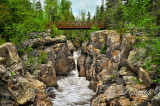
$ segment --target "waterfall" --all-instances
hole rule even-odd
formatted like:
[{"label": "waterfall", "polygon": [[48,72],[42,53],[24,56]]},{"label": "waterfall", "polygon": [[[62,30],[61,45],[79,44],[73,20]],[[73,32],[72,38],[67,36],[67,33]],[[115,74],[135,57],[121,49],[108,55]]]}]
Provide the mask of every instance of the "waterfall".
[{"label": "waterfall", "polygon": [[77,63],[78,59],[81,54],[81,50],[77,50],[79,51],[74,51],[73,54],[74,61],[75,63],[75,70],[73,70],[73,73],[76,74],[77,77],[79,73],[78,72],[77,67]]},{"label": "waterfall", "polygon": [[88,88],[89,82],[90,81],[87,81],[85,77],[78,77],[77,62],[78,58],[81,54],[81,52],[79,49],[77,52],[76,50],[73,54],[74,59],[76,67],[75,70],[71,71],[67,77],[62,76],[58,77],[57,78],[57,82],[59,87],[57,89],[55,88],[52,89],[52,92],[54,92],[56,96],[54,100],[53,98],[53,106],[90,106],[90,101],[91,97],[95,94],[92,90]]}]

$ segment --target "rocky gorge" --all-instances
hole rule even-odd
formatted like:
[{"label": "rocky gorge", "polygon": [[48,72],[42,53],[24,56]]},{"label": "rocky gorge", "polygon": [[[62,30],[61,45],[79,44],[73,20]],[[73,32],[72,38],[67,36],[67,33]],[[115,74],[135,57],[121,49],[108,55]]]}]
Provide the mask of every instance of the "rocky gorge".
[{"label": "rocky gorge", "polygon": [[56,95],[54,93],[47,93],[46,88],[49,87],[53,87],[58,88],[57,79],[58,76],[67,76],[70,72],[70,71],[75,69],[75,64],[73,58],[73,51],[77,50],[81,50],[81,55],[78,59],[77,66],[79,73],[79,77],[86,77],[86,79],[90,81],[89,88],[93,90],[96,94],[91,98],[91,105],[94,106],[159,106],[160,102],[160,86],[155,84],[152,80],[158,77],[158,72],[155,66],[151,64],[153,68],[151,71],[147,71],[143,65],[151,59],[145,55],[146,50],[142,48],[134,47],[133,45],[140,40],[139,39],[135,39],[137,35],[135,36],[130,33],[126,33],[122,35],[115,30],[104,30],[100,31],[92,32],[90,36],[90,40],[82,43],[81,47],[75,48],[73,43],[71,41],[67,40],[65,36],[60,36],[53,38],[50,37],[50,32],[30,33],[30,38],[22,43],[20,48],[11,43],[6,43],[0,46],[0,105],[5,106],[53,106],[52,100],[54,100]]},{"label": "rocky gorge", "polygon": [[80,76],[86,77],[86,79],[90,80],[90,85],[89,87],[95,91],[96,95],[92,97],[91,105],[94,106],[160,106],[159,90],[159,86],[152,81],[158,76],[158,71],[156,68],[156,66],[151,63],[152,69],[148,72],[145,66],[151,59],[144,53],[147,51],[146,49],[134,46],[137,43],[142,40],[135,38],[140,35],[135,36],[130,33],[121,34],[114,30],[105,30],[103,31],[99,31],[91,33],[90,40],[82,44],[82,54],[79,59],[78,64],[80,72]]}]

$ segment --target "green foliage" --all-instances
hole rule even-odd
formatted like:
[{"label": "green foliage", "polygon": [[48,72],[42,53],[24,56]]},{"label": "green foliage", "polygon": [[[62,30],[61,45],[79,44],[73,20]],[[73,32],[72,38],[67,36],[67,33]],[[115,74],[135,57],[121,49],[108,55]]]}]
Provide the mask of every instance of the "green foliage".
[{"label": "green foliage", "polygon": [[81,29],[77,30],[65,30],[63,34],[66,35],[67,39],[72,40],[72,41],[76,39],[76,38],[79,39],[79,43],[85,42],[86,41],[90,39],[90,33],[93,32],[101,30],[96,26],[92,26],[90,30],[83,29],[79,30]]},{"label": "green foliage", "polygon": [[12,77],[14,77],[16,75],[14,71],[12,71],[10,72]]},{"label": "green foliage", "polygon": [[57,36],[62,35],[62,31],[58,30],[58,27],[57,29],[55,25],[52,25],[51,30],[51,37],[53,38]]},{"label": "green foliage", "polygon": [[11,17],[10,8],[4,4],[1,4],[0,2],[0,15],[1,13],[0,18],[0,34],[3,32],[7,24],[8,25],[10,23],[10,19],[13,17]]},{"label": "green foliage", "polygon": [[30,46],[28,46],[26,50],[25,50],[28,55],[30,55],[33,48]]},{"label": "green foliage", "polygon": [[101,30],[95,25],[91,26],[91,32],[97,31]]},{"label": "green foliage", "polygon": [[151,59],[145,59],[145,61],[142,66],[142,67],[148,71],[151,71],[152,69],[152,65],[151,67],[152,61]]},{"label": "green foliage", "polygon": [[35,1],[31,3],[29,0],[9,0],[5,2],[4,1],[1,5],[0,3],[0,35],[2,32],[4,39],[5,37],[6,41],[10,41],[17,45],[27,39],[28,39],[28,33],[35,31],[44,31],[44,27],[46,22],[46,20],[44,17],[44,12],[42,11],[41,4],[40,2],[35,2]]},{"label": "green foliage", "polygon": [[138,84],[141,85],[143,83],[139,81],[138,78],[130,78]]},{"label": "green foliage", "polygon": [[83,42],[81,41],[86,41],[90,39],[90,33],[93,32],[101,30],[95,25],[93,26],[92,26],[90,30],[81,30],[81,32],[83,32],[80,36],[80,41]]},{"label": "green foliage", "polygon": [[159,77],[153,80],[152,81],[156,83],[160,84],[160,68],[158,68],[158,72],[159,72],[158,76]]},{"label": "green foliage", "polygon": [[136,57],[136,61],[139,61],[141,59],[138,57]]},{"label": "green foliage", "polygon": [[24,55],[25,51],[24,49],[19,49],[19,55],[22,56]]},{"label": "green foliage", "polygon": [[35,64],[35,62],[36,58],[32,56],[29,56],[25,62],[24,63],[24,68],[27,69],[31,66]]},{"label": "green foliage", "polygon": [[95,25],[94,25],[90,27],[92,28],[91,29],[87,31],[85,38],[87,40],[91,39],[90,38],[90,33],[93,32],[101,30]]},{"label": "green foliage", "polygon": [[156,31],[157,28],[155,18],[156,20],[156,17],[152,15],[149,14],[147,10],[147,6],[149,5],[151,0],[141,0],[143,1],[137,0],[129,0],[127,4],[122,7],[123,17],[123,21],[126,23],[123,25],[129,29],[137,28],[139,31],[143,31],[147,32],[148,31],[151,33],[149,34],[153,34],[152,32]]},{"label": "green foliage", "polygon": [[45,7],[44,6],[45,12],[45,17],[47,20],[48,21],[70,21],[74,20],[74,16],[72,12],[71,5],[72,3],[68,0],[60,0],[62,1],[58,0],[46,0],[44,1]]},{"label": "green foliage", "polygon": [[107,48],[105,44],[104,47],[101,48],[100,52],[101,54],[105,54],[106,52],[106,50]]},{"label": "green foliage", "polygon": [[38,58],[38,62],[41,64],[46,64],[47,62],[47,52],[42,52],[41,50],[40,55]]},{"label": "green foliage", "polygon": [[4,44],[5,42],[5,40],[0,38],[0,45]]}]

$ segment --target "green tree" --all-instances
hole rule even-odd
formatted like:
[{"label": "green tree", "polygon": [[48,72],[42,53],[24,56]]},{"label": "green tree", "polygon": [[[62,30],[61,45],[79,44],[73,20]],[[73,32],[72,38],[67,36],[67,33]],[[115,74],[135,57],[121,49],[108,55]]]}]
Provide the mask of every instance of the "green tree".
[{"label": "green tree", "polygon": [[89,11],[88,13],[87,17],[88,15],[87,21],[91,21],[91,13]]},{"label": "green tree", "polygon": [[45,12],[45,16],[48,21],[54,21],[53,18],[53,17],[56,13],[57,16],[58,4],[59,0],[46,0],[44,1],[45,5],[45,8],[44,6]]},{"label": "green tree", "polygon": [[84,21],[86,20],[86,11],[85,10],[81,10],[80,17],[81,15],[81,20]]},{"label": "green tree", "polygon": [[5,27],[9,24],[12,17],[11,18],[10,8],[4,4],[0,4],[0,34],[4,31]]},{"label": "green tree", "polygon": [[100,20],[104,21],[105,19],[105,11],[104,4],[104,0],[102,0],[102,3],[100,7]]},{"label": "green tree", "polygon": [[108,27],[112,29],[114,29],[117,23],[115,18],[116,18],[114,15],[116,11],[119,7],[120,5],[118,4],[122,1],[118,0],[106,0],[106,8],[107,6],[106,10],[105,17],[107,21],[107,25],[110,25]]},{"label": "green tree", "polygon": [[151,0],[139,1],[141,0],[128,0],[128,2],[125,6],[124,4],[122,11],[123,11],[123,14],[125,25],[127,28],[139,28],[140,30],[144,30],[148,29],[151,33],[151,30],[157,29],[153,27],[156,27],[155,19],[156,17],[152,15],[150,15],[147,11],[147,7],[150,3]]},{"label": "green tree", "polygon": [[96,16],[96,21],[100,21],[101,13],[99,6],[96,7],[96,11],[95,18]]},{"label": "green tree", "polygon": [[73,21],[75,19],[73,14],[72,11],[71,7],[72,3],[70,1],[66,0],[61,0],[60,5],[60,20],[65,21]]}]

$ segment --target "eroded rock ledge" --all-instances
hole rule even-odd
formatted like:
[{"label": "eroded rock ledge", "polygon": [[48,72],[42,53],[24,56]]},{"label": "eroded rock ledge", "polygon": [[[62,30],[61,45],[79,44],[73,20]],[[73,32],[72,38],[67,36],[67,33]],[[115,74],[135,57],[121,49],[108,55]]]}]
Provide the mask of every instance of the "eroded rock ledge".
[{"label": "eroded rock ledge", "polygon": [[[80,76],[86,77],[86,79],[91,81],[90,84],[90,88],[94,90],[96,94],[92,99],[92,106],[134,106],[152,106],[159,106],[160,102],[159,90],[160,90],[158,85],[156,88],[156,84],[151,80],[156,79],[158,70],[157,72],[156,66],[151,66],[154,67],[151,71],[147,71],[143,67],[144,62],[146,62],[150,57],[145,56],[145,49],[141,48],[133,47],[133,46],[138,40],[135,39],[136,36],[132,35],[128,33],[121,35],[116,31],[114,30],[105,30],[103,31],[99,31],[91,33],[90,40],[82,44],[82,54],[79,58],[78,61],[78,65],[80,73]],[[159,91],[155,93],[155,88]]]}]

